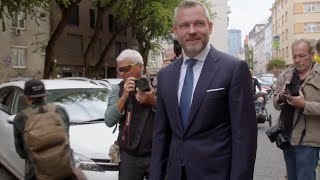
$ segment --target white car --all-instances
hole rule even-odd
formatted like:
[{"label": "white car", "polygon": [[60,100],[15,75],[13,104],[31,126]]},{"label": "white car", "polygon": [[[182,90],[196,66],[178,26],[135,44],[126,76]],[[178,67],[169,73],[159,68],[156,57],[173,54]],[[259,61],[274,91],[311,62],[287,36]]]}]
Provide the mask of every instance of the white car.
[{"label": "white car", "polygon": [[[108,128],[104,122],[104,114],[107,107],[107,103],[110,89],[89,81],[65,80],[43,80],[45,86],[49,93],[47,98],[48,102],[54,102],[64,107],[69,115],[70,123],[70,139],[71,147],[74,152],[74,158],[76,161],[76,166],[80,167],[86,175],[89,180],[114,180],[118,179],[118,165],[110,163],[109,148],[113,144],[117,137],[117,133],[112,133],[113,128]],[[16,152],[14,144],[13,127],[12,123],[15,115],[25,107],[23,96],[24,81],[11,82],[0,84],[0,140],[1,144],[0,149],[0,163],[6,167],[10,171],[19,179],[24,179],[24,160],[21,159]]]}]

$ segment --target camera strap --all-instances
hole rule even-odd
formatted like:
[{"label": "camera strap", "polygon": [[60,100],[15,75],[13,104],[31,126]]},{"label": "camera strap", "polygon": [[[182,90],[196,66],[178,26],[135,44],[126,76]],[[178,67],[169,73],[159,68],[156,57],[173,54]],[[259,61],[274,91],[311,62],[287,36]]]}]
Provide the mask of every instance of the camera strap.
[{"label": "camera strap", "polygon": [[132,106],[133,108],[132,101],[132,95],[129,95],[129,97],[127,107],[126,117],[123,131],[122,140],[124,144],[124,145],[128,145],[130,142],[129,143],[130,137],[129,139],[130,133],[130,125],[132,117]]},{"label": "camera strap", "polygon": [[[301,145],[306,133],[306,121],[305,117],[303,117],[305,124],[305,126],[301,134],[300,140],[299,141],[299,145]],[[299,113],[296,120],[294,125],[293,128],[293,130],[296,126],[300,118],[303,114],[303,109],[301,109],[300,108]]]}]

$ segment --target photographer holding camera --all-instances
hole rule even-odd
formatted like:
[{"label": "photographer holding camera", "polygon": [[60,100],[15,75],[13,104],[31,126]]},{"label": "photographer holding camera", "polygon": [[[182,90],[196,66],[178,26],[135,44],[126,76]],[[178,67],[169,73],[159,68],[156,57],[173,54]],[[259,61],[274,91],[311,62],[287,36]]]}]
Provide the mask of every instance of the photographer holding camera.
[{"label": "photographer holding camera", "polygon": [[120,157],[121,161],[119,165],[119,180],[143,180],[144,178],[149,176],[149,170],[152,142],[153,125],[154,121],[155,113],[154,109],[156,100],[155,91],[148,80],[142,76],[143,74],[143,59],[139,52],[128,49],[121,52],[117,59],[118,72],[122,79],[124,80],[118,85],[113,86],[109,97],[108,106],[105,115],[105,122],[108,127],[111,127],[119,123],[119,132],[117,142],[120,148]]},{"label": "photographer holding camera", "polygon": [[267,133],[271,141],[276,141],[279,148],[283,149],[288,176],[288,180],[316,180],[316,174],[315,170],[319,160],[320,140],[320,65],[312,61],[314,53],[310,42],[304,39],[300,39],[293,42],[292,47],[293,65],[289,67],[278,77],[274,97],[274,106],[276,109],[281,111],[278,125],[270,129]]}]

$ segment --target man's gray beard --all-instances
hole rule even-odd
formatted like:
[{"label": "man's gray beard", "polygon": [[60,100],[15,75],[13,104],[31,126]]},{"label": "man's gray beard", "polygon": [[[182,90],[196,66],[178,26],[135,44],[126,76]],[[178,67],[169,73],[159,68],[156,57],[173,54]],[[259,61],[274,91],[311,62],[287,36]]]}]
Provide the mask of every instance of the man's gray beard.
[{"label": "man's gray beard", "polygon": [[189,53],[190,54],[195,54],[196,55],[200,53],[204,48],[201,46],[197,47],[185,48],[185,52]]}]

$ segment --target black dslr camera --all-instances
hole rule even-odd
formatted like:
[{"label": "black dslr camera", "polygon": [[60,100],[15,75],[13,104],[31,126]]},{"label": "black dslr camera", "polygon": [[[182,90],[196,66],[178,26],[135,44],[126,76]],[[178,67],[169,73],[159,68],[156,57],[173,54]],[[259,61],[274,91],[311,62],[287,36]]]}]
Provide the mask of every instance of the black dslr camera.
[{"label": "black dslr camera", "polygon": [[279,126],[273,126],[272,128],[267,131],[266,132],[267,135],[271,142],[276,142],[277,147],[278,147],[283,150],[287,149],[287,148],[291,147],[290,141],[286,134],[283,131]]},{"label": "black dslr camera", "polygon": [[136,87],[140,89],[142,91],[150,91],[150,87],[149,86],[150,82],[148,78],[144,77],[141,78],[136,80],[135,81]]},{"label": "black dslr camera", "polygon": [[285,92],[283,93],[288,94],[292,96],[299,96],[299,86],[294,83],[290,82],[290,83],[286,85],[285,90]]}]

